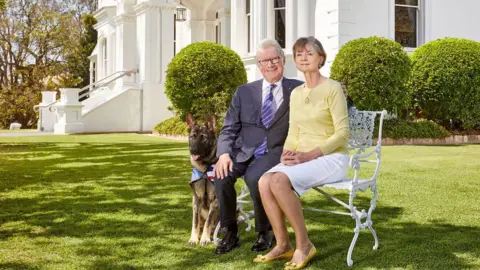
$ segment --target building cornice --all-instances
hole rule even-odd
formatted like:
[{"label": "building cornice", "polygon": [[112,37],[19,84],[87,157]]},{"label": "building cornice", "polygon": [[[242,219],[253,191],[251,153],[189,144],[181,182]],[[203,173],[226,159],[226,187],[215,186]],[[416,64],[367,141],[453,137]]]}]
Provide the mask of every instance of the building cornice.
[{"label": "building cornice", "polygon": [[116,11],[116,7],[103,7],[94,12],[93,14],[95,18],[97,21],[97,23],[93,26],[95,30],[97,30],[108,23],[109,19],[109,13],[114,12]]},{"label": "building cornice", "polygon": [[137,15],[143,14],[145,11],[150,10],[175,10],[175,9],[177,5],[176,3],[165,3],[161,4],[148,2],[143,2],[133,6],[133,9]]},{"label": "building cornice", "polygon": [[125,22],[135,22],[136,20],[136,16],[135,14],[123,13],[125,14],[121,14],[114,17],[114,20],[117,25],[121,24]]}]

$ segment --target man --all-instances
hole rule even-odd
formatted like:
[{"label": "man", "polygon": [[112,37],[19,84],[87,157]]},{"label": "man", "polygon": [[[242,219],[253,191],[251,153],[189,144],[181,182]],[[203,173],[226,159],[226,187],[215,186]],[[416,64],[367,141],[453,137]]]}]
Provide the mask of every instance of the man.
[{"label": "man", "polygon": [[258,233],[258,237],[251,249],[257,252],[263,251],[271,247],[274,237],[267,217],[262,204],[258,187],[258,181],[265,172],[280,162],[280,158],[288,131],[289,115],[289,104],[291,91],[304,82],[285,78],[283,76],[285,61],[283,50],[275,40],[265,40],[260,45],[256,53],[257,64],[264,78],[241,86],[236,91],[226,115],[217,143],[217,155],[219,159],[215,166],[214,172],[215,190],[220,207],[221,226],[227,229],[223,239],[216,248],[215,253],[220,254],[228,253],[238,245],[239,240],[237,233],[236,193],[234,186],[237,178],[242,176],[248,187],[254,205],[255,219],[255,228]]}]

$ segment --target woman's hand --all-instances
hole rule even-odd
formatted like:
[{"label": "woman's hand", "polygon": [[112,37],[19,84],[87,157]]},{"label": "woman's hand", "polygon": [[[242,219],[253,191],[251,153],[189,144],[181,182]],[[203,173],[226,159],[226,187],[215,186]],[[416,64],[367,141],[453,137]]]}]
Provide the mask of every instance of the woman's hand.
[{"label": "woman's hand", "polygon": [[296,153],[295,151],[285,150],[284,150],[281,156],[280,161],[282,163],[286,165],[287,165],[286,161],[293,157]]},{"label": "woman's hand", "polygon": [[310,161],[323,155],[323,154],[319,148],[318,147],[308,152],[301,152],[286,150],[282,153],[281,159],[281,163],[286,164],[284,165],[290,166],[299,164]]}]

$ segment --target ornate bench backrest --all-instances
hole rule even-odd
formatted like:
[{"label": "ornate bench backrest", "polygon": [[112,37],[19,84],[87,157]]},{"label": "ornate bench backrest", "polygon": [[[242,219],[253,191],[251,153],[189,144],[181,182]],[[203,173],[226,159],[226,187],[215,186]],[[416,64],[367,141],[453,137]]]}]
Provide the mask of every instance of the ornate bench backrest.
[{"label": "ornate bench backrest", "polygon": [[379,129],[378,140],[379,138],[378,144],[381,144],[382,133],[383,119],[386,111],[362,111],[352,110],[349,116],[349,122],[350,130],[349,143],[348,147],[350,151],[356,149],[362,152],[373,145],[373,136],[376,116],[380,115]]}]

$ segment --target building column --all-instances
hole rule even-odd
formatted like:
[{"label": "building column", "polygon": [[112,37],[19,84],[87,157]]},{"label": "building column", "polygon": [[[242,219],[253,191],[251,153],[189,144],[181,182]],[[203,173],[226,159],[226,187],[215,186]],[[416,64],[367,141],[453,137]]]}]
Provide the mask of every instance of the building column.
[{"label": "building column", "polygon": [[313,3],[311,0],[302,0],[297,2],[297,38],[302,37],[314,36],[314,21],[312,20],[311,11]]},{"label": "building column", "polygon": [[252,52],[255,53],[257,48],[262,40],[267,38],[267,19],[265,15],[267,14],[267,5],[266,7],[267,2],[263,1],[252,1],[252,9],[253,7],[252,19],[253,41]]},{"label": "building column", "polygon": [[137,55],[139,70],[139,81],[142,90],[139,103],[140,111],[140,130],[145,131],[150,131],[157,124],[173,115],[167,109],[170,104],[164,92],[164,84],[166,67],[173,57],[173,32],[174,14],[176,5],[167,0],[152,2],[142,2],[133,7],[137,17],[136,30],[137,42]]},{"label": "building column", "polygon": [[327,54],[327,61],[323,69],[321,70],[323,75],[330,76],[330,68],[337,53],[342,45],[351,40],[356,26],[356,18],[355,13],[352,9],[353,4],[352,0],[317,0],[315,15],[315,23],[317,27],[315,29],[315,37],[321,41]]},{"label": "building column", "polygon": [[[131,70],[137,68],[136,54],[134,53],[136,50],[136,18],[134,14],[122,14],[115,17],[116,27],[116,41],[117,45],[116,58],[116,63],[115,71],[124,71]],[[116,80],[115,85],[115,89],[120,89],[125,86],[132,86],[136,83],[135,80],[135,76],[125,76]]]},{"label": "building column", "polygon": [[[285,51],[288,55],[292,53],[292,48],[294,44],[297,39],[297,1],[295,0],[286,0],[286,38],[285,47],[286,45]],[[303,17],[299,19],[303,20]]]},{"label": "building column", "polygon": [[206,40],[214,42],[215,40],[215,30],[214,23],[215,22],[202,19],[203,20],[196,20],[194,19],[190,21],[191,25],[192,40],[192,44],[194,42],[206,41]]},{"label": "building column", "polygon": [[[231,12],[230,5],[227,5],[229,6],[219,11],[219,15],[221,27],[220,32],[221,38],[220,43],[228,47],[230,47],[230,40],[231,32],[230,34],[231,24]],[[226,2],[230,3],[228,1],[224,1]]]},{"label": "building column", "polygon": [[274,4],[274,0],[266,0],[266,16],[267,38],[270,39],[275,39],[275,19]]},{"label": "building column", "polygon": [[246,55],[247,51],[247,31],[246,27],[245,14],[246,10],[245,8],[246,4],[245,0],[231,0],[231,26],[230,30],[231,34],[231,41],[230,45],[233,50],[237,52],[241,56]]}]

